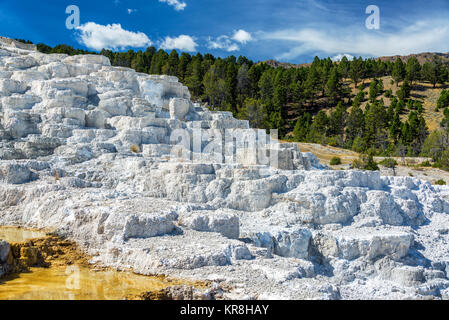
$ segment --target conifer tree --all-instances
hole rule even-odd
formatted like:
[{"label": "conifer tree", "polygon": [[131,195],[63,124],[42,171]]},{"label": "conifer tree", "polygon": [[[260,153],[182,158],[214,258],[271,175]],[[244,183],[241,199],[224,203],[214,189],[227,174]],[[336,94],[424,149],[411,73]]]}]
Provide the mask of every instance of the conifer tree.
[{"label": "conifer tree", "polygon": [[401,58],[397,58],[393,66],[392,75],[393,78],[396,83],[396,86],[398,86],[400,82],[404,80],[406,74],[406,70]]}]

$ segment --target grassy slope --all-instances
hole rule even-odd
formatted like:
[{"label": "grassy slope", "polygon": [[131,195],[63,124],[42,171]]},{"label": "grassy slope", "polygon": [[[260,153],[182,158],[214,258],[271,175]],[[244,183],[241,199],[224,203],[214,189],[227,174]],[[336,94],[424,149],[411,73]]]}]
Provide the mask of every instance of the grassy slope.
[{"label": "grassy slope", "polygon": [[[430,83],[422,82],[418,82],[414,84],[411,94],[413,99],[421,101],[424,109],[424,115],[429,131],[432,131],[440,128],[440,124],[444,117],[443,114],[443,109],[436,113],[435,109],[442,90],[446,88],[439,85],[434,89]],[[287,119],[290,120],[293,127],[289,128],[290,134],[299,115],[296,107],[292,105],[287,111]],[[395,84],[391,85],[392,76],[381,77],[384,85],[384,91],[391,89],[396,97],[396,93],[399,88]],[[369,86],[372,80],[367,78],[364,82],[364,90],[367,99],[369,95]],[[353,83],[348,80],[344,83],[348,85],[354,97],[358,92],[358,88],[355,88]],[[378,97],[378,100],[383,99],[386,106],[390,105],[391,100],[383,95],[382,95]],[[320,109],[324,110],[329,115],[335,108],[326,108],[320,107],[316,110]],[[363,110],[370,101],[364,101],[361,106]],[[402,115],[402,122],[408,118],[408,113]]]},{"label": "grassy slope", "polygon": [[[424,117],[430,131],[438,129],[443,118],[442,109],[438,112],[435,111],[436,105],[441,93],[444,88],[438,85],[434,89],[430,83],[422,82],[417,82],[413,87],[411,93],[411,97],[422,102],[424,110]],[[391,84],[392,77],[390,76],[380,78],[384,81],[383,82],[385,91],[391,89],[396,97],[396,93],[399,88],[395,84]],[[366,98],[369,94],[369,85],[372,79],[365,81],[365,87],[364,92],[366,92]],[[378,99],[383,98],[386,106],[390,105],[390,99],[383,95],[378,97]],[[352,85],[351,88],[354,95],[359,91]],[[364,101],[361,108],[364,108],[369,101]],[[408,116],[408,114],[404,114],[402,120],[405,120]]]},{"label": "grassy slope", "polygon": [[[449,185],[449,172],[438,169],[418,166],[427,158],[395,158],[399,165],[396,170],[396,174],[399,176],[412,176],[433,183],[440,179],[444,179]],[[308,143],[298,143],[299,147],[302,152],[311,152],[317,156],[321,163],[329,165],[330,161],[333,157],[340,157],[342,161],[342,165],[334,166],[330,166],[332,169],[337,170],[348,169],[348,165],[352,163],[352,161],[359,158],[359,154],[353,151],[334,147]],[[393,175],[393,170],[380,166],[382,175],[388,176]],[[377,157],[374,159],[379,162],[385,158]]]}]

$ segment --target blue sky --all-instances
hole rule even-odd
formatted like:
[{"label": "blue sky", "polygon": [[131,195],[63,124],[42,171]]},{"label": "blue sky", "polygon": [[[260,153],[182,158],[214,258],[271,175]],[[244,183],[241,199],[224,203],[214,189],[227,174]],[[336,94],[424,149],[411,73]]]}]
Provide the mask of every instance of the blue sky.
[{"label": "blue sky", "polygon": [[[64,43],[80,48],[95,50],[104,47],[118,50],[141,49],[150,44],[167,50],[178,49],[191,52],[212,53],[219,56],[244,55],[256,61],[272,59],[296,63],[310,62],[316,54],[321,57],[336,57],[345,54],[364,57],[414,53],[426,51],[449,52],[449,0],[378,1],[330,0],[276,0],[141,0],[65,0],[43,1],[30,0],[12,1],[0,0],[0,35],[15,38],[29,39],[36,43],[41,42],[51,45]],[[376,5],[380,10],[380,29],[366,29],[365,22],[369,15],[364,12],[368,5]],[[77,5],[80,11],[80,26],[72,30],[66,29],[66,8],[70,5]]]}]

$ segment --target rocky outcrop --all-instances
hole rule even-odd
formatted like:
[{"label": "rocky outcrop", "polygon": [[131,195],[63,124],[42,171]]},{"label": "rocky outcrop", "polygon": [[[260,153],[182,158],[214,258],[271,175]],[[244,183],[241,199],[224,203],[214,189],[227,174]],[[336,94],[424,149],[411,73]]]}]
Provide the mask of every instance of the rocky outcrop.
[{"label": "rocky outcrop", "polygon": [[449,281],[447,272],[449,235],[444,227],[449,225],[449,188],[432,186],[426,182],[409,177],[381,177],[378,172],[333,171],[322,165],[312,153],[301,153],[296,144],[280,142],[263,130],[250,129],[247,121],[235,119],[230,112],[212,112],[199,104],[191,102],[189,91],[173,77],[142,74],[127,68],[113,67],[107,58],[99,55],[68,56],[59,54],[46,55],[0,40],[0,223],[51,229],[79,243],[98,263],[119,268],[132,268],[141,274],[166,274],[178,277],[231,283],[234,289],[223,298],[352,299],[446,297]]},{"label": "rocky outcrop", "polygon": [[3,240],[0,240],[0,278],[9,273],[10,265],[8,260],[10,252],[10,244]]},{"label": "rocky outcrop", "polygon": [[71,241],[63,239],[57,236],[51,235],[47,235],[40,238],[33,239],[20,242],[13,242],[9,243],[0,239],[0,277],[10,274],[14,274],[26,272],[30,272],[30,268],[37,267],[42,267],[46,268],[52,266],[58,267],[76,264],[82,266],[87,266],[90,257],[82,252],[77,244]]}]

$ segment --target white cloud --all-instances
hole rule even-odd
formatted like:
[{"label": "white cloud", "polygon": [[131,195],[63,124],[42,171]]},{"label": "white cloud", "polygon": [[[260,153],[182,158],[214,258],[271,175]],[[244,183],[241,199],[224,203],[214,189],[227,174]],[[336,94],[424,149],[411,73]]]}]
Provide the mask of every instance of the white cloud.
[{"label": "white cloud", "polygon": [[348,52],[352,55],[371,56],[375,56],[404,55],[412,53],[427,52],[446,52],[449,39],[449,20],[434,21],[422,21],[405,27],[398,31],[394,32],[365,30],[366,29],[356,31],[350,28],[344,28],[336,26],[322,30],[311,28],[307,28],[295,30],[283,30],[271,32],[262,32],[258,38],[266,40],[284,41],[291,42],[292,46],[290,50],[276,57],[278,59],[293,59],[298,57],[303,54],[321,52],[326,54],[333,55],[343,52]]},{"label": "white cloud", "polygon": [[159,2],[167,3],[169,5],[173,7],[176,11],[180,11],[184,10],[187,5],[185,2],[178,0],[159,0]]},{"label": "white cloud", "polygon": [[149,46],[153,43],[151,41],[143,32],[135,32],[124,30],[120,24],[105,25],[100,25],[93,22],[88,22],[76,28],[80,32],[78,41],[82,44],[91,49],[100,50],[104,48],[109,49],[123,49],[129,47],[139,48]]},{"label": "white cloud", "polygon": [[346,57],[349,61],[352,61],[354,58],[355,57],[349,54],[339,54],[331,58],[332,61],[337,62],[341,61],[344,58],[342,57]]},{"label": "white cloud", "polygon": [[239,46],[227,36],[223,35],[215,39],[209,38],[208,43],[208,48],[213,49],[217,49],[226,50],[227,52],[231,52],[240,50]]},{"label": "white cloud", "polygon": [[180,36],[173,38],[167,36],[161,44],[160,47],[165,50],[177,49],[191,52],[196,51],[196,48],[197,44],[193,38],[187,35],[180,35]]},{"label": "white cloud", "polygon": [[318,1],[314,0],[308,0],[306,1],[307,5],[316,7],[318,9],[325,11],[329,11],[329,10],[326,6],[322,4]]},{"label": "white cloud", "polygon": [[250,33],[242,29],[239,30],[234,32],[232,39],[236,41],[244,44],[252,40],[252,37]]},{"label": "white cloud", "polygon": [[127,9],[128,14],[133,14],[131,13],[137,12],[137,9]]},{"label": "white cloud", "polygon": [[234,31],[231,37],[227,35],[222,35],[216,38],[209,37],[208,42],[208,49],[217,49],[224,50],[228,52],[239,51],[240,49],[240,44],[245,44],[253,39],[252,35],[248,32],[242,29]]}]

